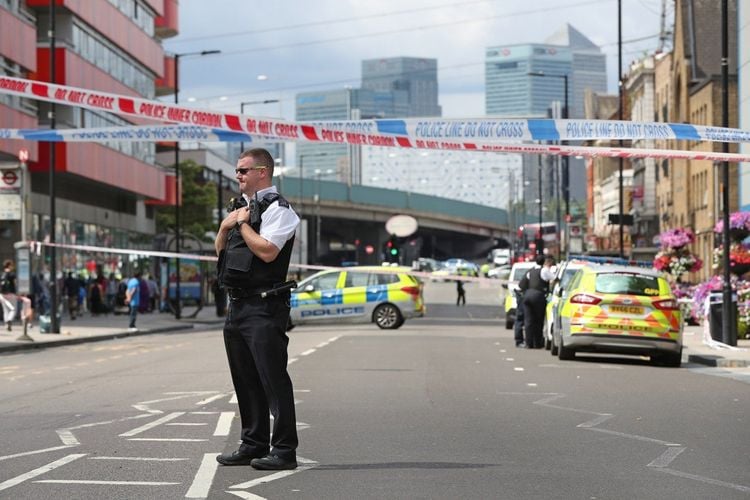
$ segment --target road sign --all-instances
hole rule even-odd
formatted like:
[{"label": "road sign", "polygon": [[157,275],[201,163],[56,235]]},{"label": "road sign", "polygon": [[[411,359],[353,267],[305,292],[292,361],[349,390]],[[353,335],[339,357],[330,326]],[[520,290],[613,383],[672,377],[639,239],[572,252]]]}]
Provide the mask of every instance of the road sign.
[{"label": "road sign", "polygon": [[18,157],[21,163],[25,163],[28,161],[29,155],[28,149],[24,148],[21,148],[18,153]]},{"label": "road sign", "polygon": [[6,186],[11,187],[15,185],[18,180],[18,175],[12,170],[4,170],[2,176],[2,180]]}]

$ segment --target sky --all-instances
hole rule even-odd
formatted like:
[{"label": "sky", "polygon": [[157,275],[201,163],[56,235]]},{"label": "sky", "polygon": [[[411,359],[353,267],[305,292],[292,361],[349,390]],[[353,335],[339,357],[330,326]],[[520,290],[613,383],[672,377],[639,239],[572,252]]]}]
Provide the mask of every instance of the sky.
[{"label": "sky", "polygon": [[[369,0],[284,0],[266,1],[234,0],[179,0],[179,35],[163,42],[169,54],[221,49],[221,54],[180,58],[180,103],[204,108],[240,112],[240,102],[280,100],[276,103],[245,105],[245,114],[294,119],[294,97],[297,92],[360,86],[361,60],[399,56],[434,58],[438,60],[439,101],[445,118],[478,117],[484,115],[484,56],[486,48],[492,46],[542,42],[568,22],[607,53],[608,90],[615,94],[617,86],[617,0]],[[658,48],[662,0],[621,0],[623,49],[623,73],[632,61]],[[669,27],[673,17],[671,1],[667,1]]]}]

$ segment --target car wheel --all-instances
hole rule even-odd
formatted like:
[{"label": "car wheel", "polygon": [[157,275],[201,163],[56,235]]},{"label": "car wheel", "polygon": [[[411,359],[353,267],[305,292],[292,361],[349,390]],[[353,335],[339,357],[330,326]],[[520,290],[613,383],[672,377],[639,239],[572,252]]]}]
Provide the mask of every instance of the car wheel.
[{"label": "car wheel", "polygon": [[564,347],[564,343],[561,334],[560,339],[560,344],[558,347],[558,358],[561,360],[571,360],[575,358],[575,353],[572,349]]},{"label": "car wheel", "polygon": [[382,304],[377,307],[373,313],[373,320],[380,329],[397,329],[403,324],[404,320],[398,308],[391,304]]},{"label": "car wheel", "polygon": [[679,353],[665,353],[660,355],[656,358],[656,362],[661,365],[666,367],[670,367],[677,368],[681,366],[681,360],[682,356],[680,351]]},{"label": "car wheel", "polygon": [[555,334],[553,329],[552,336],[550,349],[550,353],[553,357],[558,355],[558,347],[555,341]]}]

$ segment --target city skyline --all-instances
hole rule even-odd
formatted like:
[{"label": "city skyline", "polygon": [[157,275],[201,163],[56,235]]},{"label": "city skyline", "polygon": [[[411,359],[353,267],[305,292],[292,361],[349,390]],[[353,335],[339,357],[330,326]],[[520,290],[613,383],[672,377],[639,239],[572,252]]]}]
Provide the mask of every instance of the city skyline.
[{"label": "city skyline", "polygon": [[[538,2],[528,7],[509,2],[487,0],[435,5],[428,2],[413,1],[409,3],[386,1],[374,5],[352,5],[343,10],[338,3],[327,1],[316,3],[316,11],[290,8],[298,2],[286,1],[278,5],[257,5],[250,11],[246,4],[232,1],[209,5],[186,0],[180,4],[180,35],[163,43],[168,52],[220,49],[223,53],[201,61],[185,59],[181,67],[182,101],[229,111],[239,107],[239,101],[278,99],[278,104],[252,106],[245,111],[258,115],[294,118],[294,95],[300,92],[361,86],[361,62],[368,59],[399,57],[436,58],[438,62],[439,101],[445,117],[484,116],[484,51],[491,46],[543,42],[567,22],[601,48],[607,56],[608,92],[616,90],[617,6],[615,1],[592,1]],[[623,15],[623,67],[646,51],[653,51],[658,45],[660,0],[624,3]],[[265,22],[241,23],[250,16]],[[211,22],[221,16],[221,22]]]}]

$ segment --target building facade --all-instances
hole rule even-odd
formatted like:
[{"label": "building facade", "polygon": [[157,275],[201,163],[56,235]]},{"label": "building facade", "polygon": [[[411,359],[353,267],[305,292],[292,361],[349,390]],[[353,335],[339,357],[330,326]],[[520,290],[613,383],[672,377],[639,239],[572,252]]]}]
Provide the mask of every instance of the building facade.
[{"label": "building facade", "polygon": [[[50,2],[43,0],[1,0],[0,5],[0,44],[1,71],[8,75],[150,99],[174,90],[173,60],[165,56],[160,40],[177,34],[177,0],[113,0],[95,3],[66,0],[55,1],[55,31],[50,33]],[[21,222],[1,221],[3,228],[0,252],[7,257],[13,242],[23,239],[43,240],[50,235],[50,167],[54,163],[55,174],[56,242],[134,248],[150,248],[155,231],[153,203],[175,203],[173,175],[155,164],[155,147],[153,143],[47,143],[29,144],[5,141],[0,143],[0,161],[14,163],[20,146],[29,150],[27,194],[24,211],[26,234],[21,235]],[[29,102],[0,95],[0,126],[14,128],[45,128],[50,126],[51,105],[43,102]],[[111,114],[57,104],[54,114],[56,128],[81,128],[128,125],[139,122]],[[83,255],[69,251],[59,251],[60,269],[76,271],[84,266]],[[114,270],[121,263],[117,257],[101,256],[105,272]],[[54,61],[54,77],[50,71]]]}]

